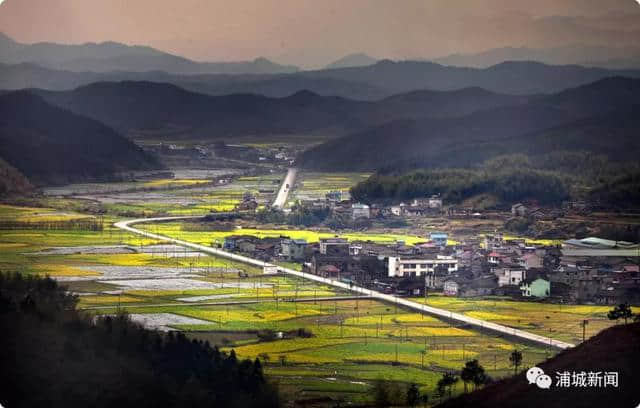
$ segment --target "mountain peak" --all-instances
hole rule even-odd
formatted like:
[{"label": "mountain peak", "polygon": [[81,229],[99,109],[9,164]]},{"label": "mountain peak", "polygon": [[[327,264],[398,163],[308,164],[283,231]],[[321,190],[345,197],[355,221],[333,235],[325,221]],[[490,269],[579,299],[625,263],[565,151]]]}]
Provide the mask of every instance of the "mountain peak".
[{"label": "mountain peak", "polygon": [[375,64],[378,60],[364,53],[354,53],[345,56],[331,63],[324,68],[326,69],[330,69],[345,68],[361,66],[367,66]]},{"label": "mountain peak", "polygon": [[304,88],[303,90],[298,91],[286,98],[289,99],[299,101],[309,101],[317,98],[321,96]]}]

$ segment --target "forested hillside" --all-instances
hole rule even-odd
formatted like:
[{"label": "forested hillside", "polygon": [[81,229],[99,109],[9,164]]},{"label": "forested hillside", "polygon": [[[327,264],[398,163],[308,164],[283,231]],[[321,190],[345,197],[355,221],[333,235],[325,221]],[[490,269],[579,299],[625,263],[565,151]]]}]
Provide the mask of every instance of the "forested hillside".
[{"label": "forested hillside", "polygon": [[33,190],[33,186],[25,176],[19,172],[16,168],[12,166],[4,160],[0,158],[0,196],[15,194],[22,194],[27,193]]},{"label": "forested hillside", "polygon": [[105,407],[248,407],[273,408],[279,405],[277,393],[265,380],[260,361],[239,361],[233,352],[226,354],[204,342],[187,339],[183,333],[164,334],[148,330],[130,322],[125,314],[95,318],[75,310],[77,298],[49,278],[25,277],[18,274],[0,274],[0,326],[4,329],[0,341],[0,381],[2,385],[2,405],[9,407],[67,407],[72,406]]},{"label": "forested hillside", "polygon": [[38,96],[28,91],[17,91],[0,95],[0,156],[35,184],[56,184],[77,181],[112,179],[117,171],[150,169],[160,167],[155,159],[144,152],[137,146],[110,128],[94,120],[79,116],[63,109],[48,104]]},{"label": "forested hillside", "polygon": [[362,170],[402,169],[452,167],[470,167],[496,156],[515,153],[542,154],[558,151],[587,151],[605,154],[615,160],[631,160],[640,146],[636,130],[640,122],[640,80],[621,78],[611,78],[554,95],[535,97],[525,103],[474,112],[463,117],[442,119],[426,118],[394,121],[327,142],[304,153],[300,159],[301,165],[306,168],[333,171]]},{"label": "forested hillside", "polygon": [[489,197],[492,205],[510,205],[518,201],[533,200],[543,204],[557,204],[569,198],[586,198],[611,208],[632,208],[640,203],[640,167],[608,159],[606,155],[576,151],[558,151],[541,155],[531,156],[516,154],[496,157],[471,168],[419,169],[406,172],[398,171],[377,173],[352,188],[350,193],[354,199],[365,202],[398,202],[438,194],[450,203],[460,203],[468,199],[481,196]]},{"label": "forested hillside", "polygon": [[451,92],[419,91],[397,95],[374,102],[366,102],[331,96],[323,96],[307,91],[301,91],[285,98],[272,98],[250,94],[237,94],[221,96],[211,96],[188,91],[171,84],[129,81],[96,83],[67,92],[36,91],[47,101],[81,115],[101,121],[126,135],[157,138],[165,137],[213,139],[247,135],[265,137],[281,134],[313,133],[327,137],[346,134],[397,119],[457,117],[483,110],[520,104],[529,100],[525,97],[496,94],[477,88],[463,89]]}]

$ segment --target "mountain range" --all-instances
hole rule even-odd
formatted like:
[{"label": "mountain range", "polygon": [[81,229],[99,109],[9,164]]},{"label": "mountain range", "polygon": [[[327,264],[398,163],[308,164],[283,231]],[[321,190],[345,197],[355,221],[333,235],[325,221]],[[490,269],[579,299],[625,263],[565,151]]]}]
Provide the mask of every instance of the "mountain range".
[{"label": "mountain range", "polygon": [[430,117],[435,119],[461,116],[483,109],[512,105],[526,102],[528,97],[497,94],[477,88],[469,88],[452,92],[430,91],[418,91],[389,97],[375,102],[351,100],[339,97],[323,96],[307,91],[300,91],[285,98],[273,98],[250,94],[237,94],[221,96],[213,96],[190,92],[169,83],[126,82],[101,82],[78,88],[72,91],[53,91],[33,90],[48,102],[73,112],[99,121],[132,138],[171,138],[226,139],[241,136],[264,136],[282,134],[312,133],[329,137],[342,135],[395,120]]},{"label": "mountain range", "polygon": [[603,78],[614,76],[640,77],[640,70],[608,70],[600,68],[588,68],[576,65],[553,66],[530,61],[516,62],[505,62],[486,68],[451,67],[424,61],[398,61],[383,60],[369,66],[346,68],[318,71],[306,71],[293,74],[298,77],[313,78],[321,77],[351,81],[362,82],[391,93],[400,93],[420,89],[440,90],[444,91],[472,87],[478,87],[494,92],[520,95],[542,93],[551,93],[593,82]]},{"label": "mountain range", "polygon": [[640,69],[640,48],[622,47],[617,48],[613,47],[581,45],[570,45],[561,47],[547,48],[507,47],[497,48],[474,54],[454,54],[444,57],[432,59],[432,61],[443,65],[463,67],[485,68],[508,61],[533,61],[551,65],[578,65],[614,69]]},{"label": "mountain range", "polygon": [[329,69],[344,68],[362,66],[367,66],[375,64],[379,60],[363,53],[353,53],[345,56],[327,65],[324,69]]},{"label": "mountain range", "polygon": [[192,91],[214,95],[227,95],[237,93],[249,93],[273,97],[285,97],[302,90],[308,90],[317,94],[363,100],[376,100],[396,94],[424,89],[446,91],[474,87],[479,87],[495,93],[526,95],[541,93],[552,93],[586,84],[611,76],[640,77],[640,70],[611,70],[600,68],[588,68],[576,65],[556,66],[532,62],[506,62],[486,68],[451,67],[424,61],[408,61],[396,62],[384,60],[368,66],[297,72],[290,74],[258,75],[223,75],[219,74],[185,75],[169,74],[161,71],[143,72],[112,72],[106,73],[61,71],[44,68],[34,64],[0,65],[0,89],[14,89],[35,88],[53,90],[68,90],[95,82],[132,81],[146,81],[170,83]]},{"label": "mountain range", "polygon": [[497,155],[513,153],[539,154],[562,150],[582,150],[606,154],[618,160],[634,160],[640,146],[636,131],[640,123],[640,80],[619,77],[607,79],[552,95],[532,97],[525,103],[479,110],[464,116],[453,118],[419,118],[393,121],[326,142],[305,152],[299,159],[302,166],[309,169],[341,171],[405,170],[424,167],[461,167],[472,166]]},{"label": "mountain range", "polygon": [[114,42],[76,44],[70,45],[44,42],[31,44],[19,43],[0,32],[0,62],[7,64],[33,63],[49,69],[76,72],[105,72],[120,71],[133,72],[158,71],[179,74],[197,74],[212,73],[235,74],[259,74],[288,73],[298,71],[297,67],[277,64],[265,58],[257,58],[251,61],[223,62],[199,62],[171,54],[146,46],[131,46]]},{"label": "mountain range", "polygon": [[22,175],[27,177],[33,184],[58,184],[81,181],[111,179],[120,171],[151,169],[160,167],[156,160],[132,142],[100,122],[80,116],[58,107],[50,105],[40,97],[28,91],[16,91],[0,95],[0,163],[4,172],[16,180],[3,188],[9,192],[25,185]]}]

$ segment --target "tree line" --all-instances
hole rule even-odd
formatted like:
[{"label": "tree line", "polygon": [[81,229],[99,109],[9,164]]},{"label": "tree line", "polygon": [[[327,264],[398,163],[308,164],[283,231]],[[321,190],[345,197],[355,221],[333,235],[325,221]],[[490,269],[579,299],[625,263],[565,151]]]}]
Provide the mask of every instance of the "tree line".
[{"label": "tree line", "polygon": [[460,169],[426,170],[419,170],[404,174],[392,175],[377,174],[351,188],[351,196],[356,200],[363,202],[369,202],[400,201],[439,194],[449,203],[459,203],[468,198],[481,194],[490,194],[494,195],[504,202],[510,203],[532,198],[542,203],[558,203],[566,199],[569,195],[569,189],[562,177],[552,172],[537,170],[528,170],[514,168],[491,171],[486,169],[478,170]]},{"label": "tree line", "polygon": [[583,151],[558,151],[537,155],[511,154],[494,157],[474,167],[456,168],[426,168],[409,171],[401,167],[387,167],[352,188],[351,193],[354,199],[365,202],[384,201],[400,201],[440,193],[448,202],[457,203],[478,194],[491,194],[506,203],[530,199],[534,199],[544,204],[556,204],[570,197],[584,199],[608,208],[637,208],[640,204],[640,165],[611,160],[605,155]]}]

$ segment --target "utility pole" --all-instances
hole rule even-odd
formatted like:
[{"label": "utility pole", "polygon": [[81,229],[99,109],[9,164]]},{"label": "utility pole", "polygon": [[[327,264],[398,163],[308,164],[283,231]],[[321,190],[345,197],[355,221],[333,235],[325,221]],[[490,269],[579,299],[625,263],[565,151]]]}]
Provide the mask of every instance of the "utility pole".
[{"label": "utility pole", "polygon": [[398,362],[398,345],[396,341],[395,348],[395,361],[397,365]]},{"label": "utility pole", "polygon": [[586,326],[588,325],[589,321],[587,320],[583,320],[582,324],[583,334],[582,338],[582,342],[585,342],[586,334]]}]

